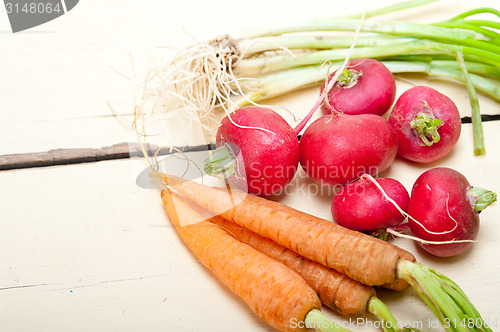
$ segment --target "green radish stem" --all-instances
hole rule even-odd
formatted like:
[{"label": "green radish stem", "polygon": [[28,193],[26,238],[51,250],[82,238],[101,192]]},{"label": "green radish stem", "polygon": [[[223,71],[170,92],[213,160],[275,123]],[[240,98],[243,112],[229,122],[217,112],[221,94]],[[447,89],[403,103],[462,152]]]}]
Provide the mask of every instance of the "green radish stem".
[{"label": "green radish stem", "polygon": [[[297,136],[303,129],[317,110],[325,101],[328,102],[328,93],[333,87],[337,82],[339,78],[343,75],[348,65],[353,51],[357,42],[360,32],[365,21],[365,17],[364,13],[363,13],[356,28],[354,36],[352,42],[350,46],[346,51],[343,62],[334,74],[326,77],[324,87],[321,91],[319,96],[316,102],[308,113],[299,123],[294,129],[294,132]],[[336,113],[337,111],[332,109],[332,112]]]},{"label": "green radish stem", "polygon": [[[409,63],[394,61],[385,63],[393,73],[406,72],[420,72],[432,76],[439,76],[469,83],[469,94],[473,95],[470,87],[500,101],[500,87],[498,83],[500,69],[500,35],[496,30],[500,23],[494,21],[469,19],[472,15],[489,13],[500,17],[500,11],[490,8],[479,8],[459,14],[447,21],[427,24],[394,21],[390,22],[365,21],[353,18],[304,20],[271,26],[260,26],[236,38],[225,36],[187,48],[174,57],[169,65],[153,69],[147,77],[144,100],[154,100],[153,108],[161,107],[163,112],[182,112],[212,132],[219,119],[219,109],[229,113],[240,106],[323,81],[330,71],[327,63],[356,58],[374,58],[384,61],[409,59]],[[414,0],[364,13],[363,19],[427,3],[433,0]],[[300,68],[306,77],[296,77],[291,81],[278,82],[278,77],[293,77],[288,71],[295,66],[323,65],[320,71],[311,72],[312,67]],[[458,51],[463,51],[465,66],[470,73],[466,78],[459,64],[439,63],[434,60],[448,61],[454,59]],[[354,38],[334,38],[328,31],[356,31],[356,47],[347,48]],[[481,127],[476,115],[473,126]],[[281,75],[268,77],[270,72]],[[327,74],[318,78],[319,73]],[[333,46],[341,49],[331,50]]]},{"label": "green radish stem", "polygon": [[[400,331],[398,323],[385,304],[379,299],[375,297],[372,297],[369,302],[368,307],[368,311],[374,314],[379,320],[385,332],[393,332]],[[329,320],[320,310],[312,309],[307,315],[304,321],[306,327],[315,329],[321,332],[334,332],[336,331],[341,332],[350,331]]]},{"label": "green radish stem", "polygon": [[[395,21],[387,22],[365,21],[361,28],[361,32],[371,32],[424,39],[429,39],[441,43],[471,47],[495,53],[500,53],[500,47],[489,43],[489,38],[481,34],[472,31],[451,29],[444,27],[406,22]],[[359,20],[353,19],[316,19],[297,22],[290,24],[263,25],[243,36],[246,39],[265,36],[279,35],[288,33],[299,32],[332,31],[355,31],[359,23]]]},{"label": "green radish stem", "polygon": [[473,31],[481,34],[490,38],[491,39],[489,42],[496,45],[500,45],[500,41],[498,39],[500,35],[496,32],[483,27],[485,26],[490,28],[499,29],[500,25],[495,22],[475,20],[450,20],[447,21],[435,23],[432,25],[453,29],[460,29]]},{"label": "green radish stem", "polygon": [[471,107],[471,119],[473,127],[473,133],[474,155],[485,155],[484,139],[481,114],[479,107],[479,103],[474,85],[473,84],[469,73],[465,65],[463,55],[460,51],[457,54],[457,61],[459,65],[464,77],[465,83],[469,96]]},{"label": "green radish stem", "polygon": [[[466,24],[475,26],[492,28],[493,29],[500,30],[500,23],[492,21],[486,20],[463,20]],[[493,34],[491,35],[495,37],[493,38],[499,38],[500,34],[490,30],[488,31]]]},{"label": "green radish stem", "polygon": [[[434,59],[428,56],[410,55],[406,56],[399,56],[391,58],[384,59],[383,62],[398,61],[401,63],[407,62],[411,64],[414,62],[419,63],[423,62],[428,63],[431,68],[448,68],[456,70],[461,70],[460,66],[454,57],[447,60]],[[500,79],[500,68],[488,64],[466,61],[465,62],[466,69],[469,73],[479,75],[496,79]]]},{"label": "green radish stem", "polygon": [[399,260],[397,268],[397,274],[398,278],[404,279],[411,285],[430,308],[448,331],[457,331],[461,332],[474,331],[493,331],[487,325],[473,305],[457,284],[447,277],[429,267],[416,263],[405,260]]},{"label": "green radish stem", "polygon": [[497,201],[497,195],[495,192],[481,188],[477,187],[472,187],[468,190],[467,195],[475,211],[479,213],[492,204]]},{"label": "green radish stem", "polygon": [[414,130],[425,146],[431,146],[435,143],[440,142],[440,135],[438,129],[442,124],[442,120],[436,119],[433,115],[423,111],[418,114],[410,123],[410,128]]},{"label": "green radish stem", "polygon": [[[382,62],[394,73],[423,73],[430,76],[447,78],[462,82],[466,82],[462,72],[459,70],[451,67],[447,67],[436,65],[431,62],[430,64],[426,63],[410,62],[407,63],[399,61],[400,62]],[[497,101],[500,101],[500,86],[494,82],[478,75],[468,74],[472,83],[477,90],[482,92],[486,95]]]}]

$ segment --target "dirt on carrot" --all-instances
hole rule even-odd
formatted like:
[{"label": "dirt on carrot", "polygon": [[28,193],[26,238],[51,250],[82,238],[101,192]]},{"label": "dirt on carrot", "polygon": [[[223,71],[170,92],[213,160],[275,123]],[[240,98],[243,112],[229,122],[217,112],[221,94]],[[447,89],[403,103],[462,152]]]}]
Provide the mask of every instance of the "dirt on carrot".
[{"label": "dirt on carrot", "polygon": [[[226,191],[173,177],[167,177],[168,182],[177,191],[213,213],[272,240],[281,245],[309,259],[334,269],[362,283],[373,286],[380,286],[398,282],[397,268],[399,259],[416,260],[412,255],[391,244],[362,233],[346,229],[327,220],[315,217],[275,202],[236,190]],[[233,204],[234,200],[241,203]]]}]

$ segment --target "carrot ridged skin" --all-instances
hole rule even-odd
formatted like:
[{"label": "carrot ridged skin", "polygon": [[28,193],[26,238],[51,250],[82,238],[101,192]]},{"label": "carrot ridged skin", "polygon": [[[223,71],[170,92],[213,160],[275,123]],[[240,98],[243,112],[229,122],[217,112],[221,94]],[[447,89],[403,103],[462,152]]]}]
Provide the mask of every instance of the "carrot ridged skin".
[{"label": "carrot ridged skin", "polygon": [[[191,202],[166,190],[162,190],[162,197],[167,213],[180,236],[196,257],[217,276],[219,280],[244,300],[253,311],[268,324],[281,331],[302,331],[299,324],[293,324],[304,320],[307,314],[313,309],[321,309],[321,303],[317,295],[299,275],[280,263],[266,256],[247,245],[240,242],[229,235],[220,227],[208,221],[203,217],[203,213]],[[190,219],[197,220],[205,220],[192,224],[186,224]]]},{"label": "carrot ridged skin", "polygon": [[337,271],[303,257],[269,239],[254,233],[243,227],[217,216],[210,221],[220,226],[240,241],[252,247],[288,267],[299,274],[317,293],[322,303],[333,309],[347,315],[361,316],[367,313],[368,305],[371,298],[377,295],[372,287],[360,283]]},{"label": "carrot ridged skin", "polygon": [[175,178],[167,177],[174,189],[213,213],[272,240],[285,247],[307,258],[332,268],[347,275],[353,279],[370,286],[380,286],[397,281],[397,268],[402,249],[381,240],[362,233],[350,230],[324,219],[319,218],[272,201],[237,190],[225,191],[190,181],[183,181]]}]

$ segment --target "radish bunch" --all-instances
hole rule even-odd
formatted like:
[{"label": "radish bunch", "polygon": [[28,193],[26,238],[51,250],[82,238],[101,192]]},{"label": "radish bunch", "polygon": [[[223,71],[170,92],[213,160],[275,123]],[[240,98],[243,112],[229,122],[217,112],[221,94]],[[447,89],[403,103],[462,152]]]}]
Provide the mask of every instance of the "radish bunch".
[{"label": "radish bunch", "polygon": [[[332,217],[337,223],[348,228],[363,231],[371,231],[386,229],[392,234],[399,235],[395,229],[408,228],[412,231],[413,237],[424,250],[436,256],[445,257],[454,256],[463,252],[472,245],[479,232],[479,213],[497,200],[497,196],[494,192],[480,188],[471,186],[465,176],[455,170],[444,167],[437,167],[426,171],[418,177],[413,186],[410,198],[407,191],[397,180],[385,178],[377,179],[365,174],[358,180],[349,184],[336,194],[332,203]],[[408,222],[402,225],[407,216]]]}]

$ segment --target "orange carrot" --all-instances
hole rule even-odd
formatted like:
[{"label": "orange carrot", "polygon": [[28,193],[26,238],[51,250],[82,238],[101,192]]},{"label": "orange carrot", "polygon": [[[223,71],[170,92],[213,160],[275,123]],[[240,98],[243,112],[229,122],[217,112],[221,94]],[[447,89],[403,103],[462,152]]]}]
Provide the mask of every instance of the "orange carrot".
[{"label": "orange carrot", "polygon": [[[201,210],[191,202],[164,189],[162,193],[162,199],[169,217],[181,237],[197,258],[207,267],[228,287],[243,299],[256,314],[269,324],[281,331],[291,331],[304,330],[298,322],[311,321],[310,317],[317,315],[321,305],[320,301],[316,294],[299,275],[283,265],[233,238],[218,226],[208,221]],[[327,331],[346,331],[345,329],[337,328]],[[200,221],[194,224],[187,224],[191,220]]]},{"label": "orange carrot", "polygon": [[[402,258],[402,249],[388,243],[365,234],[350,230],[323,219],[315,217],[278,203],[237,190],[227,191],[220,190],[207,186],[173,177],[167,177],[167,180],[174,189],[213,213],[272,240],[281,245],[309,259],[334,269],[362,283],[373,286],[379,286],[392,283],[398,279],[397,274],[398,261]],[[406,256],[414,258],[409,252]]]},{"label": "orange carrot", "polygon": [[316,291],[322,303],[342,313],[349,315],[361,316],[366,314],[368,309],[368,304],[371,298],[376,296],[375,290],[371,287],[355,281],[345,275],[323,265],[305,258],[292,251],[281,246],[269,239],[258,235],[243,227],[217,216],[210,219],[210,221],[220,226],[240,241],[250,246],[283,264],[296,272],[303,277],[306,282]]}]

